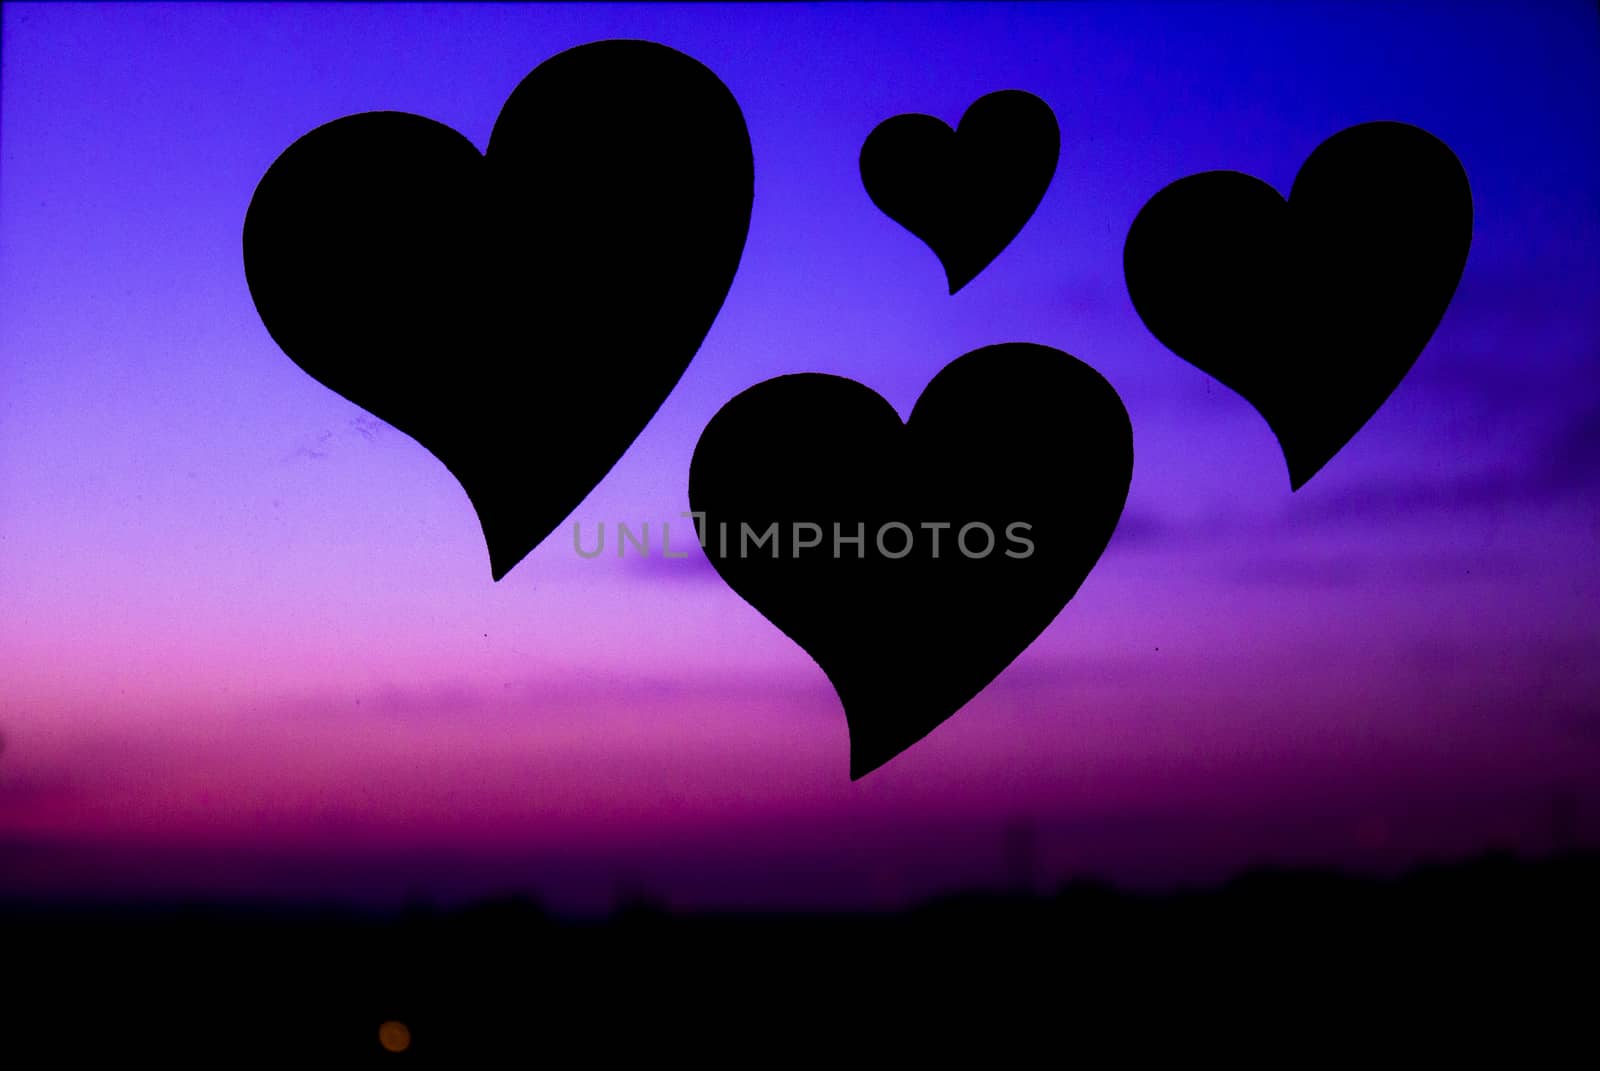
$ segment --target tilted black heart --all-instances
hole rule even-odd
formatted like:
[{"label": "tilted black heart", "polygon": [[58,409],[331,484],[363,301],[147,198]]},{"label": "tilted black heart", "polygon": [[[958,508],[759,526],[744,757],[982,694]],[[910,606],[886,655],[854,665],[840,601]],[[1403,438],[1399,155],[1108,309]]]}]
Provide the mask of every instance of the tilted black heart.
[{"label": "tilted black heart", "polygon": [[1059,157],[1060,133],[1053,112],[1045,102],[1026,92],[1008,89],[981,97],[969,107],[955,131],[936,117],[919,114],[897,115],[876,126],[863,144],[859,165],[864,188],[877,207],[929,246],[942,262],[952,296],[976,276],[1014,239],[1036,210],[1052,179]]},{"label": "tilted black heart", "polygon": [[272,164],[255,191],[243,228],[244,265],[250,290],[266,329],[287,355],[318,381],[418,440],[456,476],[478,512],[496,581],[544,539],[617,462],[678,381],[719,312],[742,255],[753,201],[753,153],[739,105],[721,81],[700,63],[665,46],[642,41],[604,41],[571,49],[544,62],[519,84],[500,112],[484,155],[455,129],[398,111],[365,113],[330,122],[297,140]]},{"label": "tilted black heart", "polygon": [[822,374],[797,374],[766,381],[733,398],[708,424],[693,454],[688,491],[709,559],[734,590],[814,658],[840,696],[849,726],[852,780],[863,777],[922,738],[978,694],[1038,636],[1073,596],[1106,547],[1122,511],[1132,473],[1132,425],[1114,389],[1089,366],[1049,347],[1014,343],[978,349],[952,362],[929,383],[905,424],[883,398],[856,381]]},{"label": "tilted black heart", "polygon": [[1402,123],[1378,122],[1348,128],[1322,143],[1302,165],[1287,200],[1259,179],[1233,171],[1207,172],[1179,180],[1157,193],[1138,214],[1125,241],[1124,262],[1128,294],[1146,326],[1164,345],[1245,398],[1265,417],[1285,455],[1292,489],[1299,489],[1354,437],[1399,385],[1439,325],[1464,269],[1472,230],[1472,196],[1464,170],[1450,149],[1427,132]]}]

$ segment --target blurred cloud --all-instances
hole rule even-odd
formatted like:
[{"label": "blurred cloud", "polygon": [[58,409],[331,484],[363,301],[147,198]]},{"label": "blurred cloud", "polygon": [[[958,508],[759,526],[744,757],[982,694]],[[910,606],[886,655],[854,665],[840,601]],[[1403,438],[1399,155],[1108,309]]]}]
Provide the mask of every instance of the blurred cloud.
[{"label": "blurred cloud", "polygon": [[440,681],[423,688],[386,685],[375,690],[368,699],[375,713],[402,715],[441,715],[448,716],[485,706],[490,697],[486,691],[472,686],[462,680],[453,679]]},{"label": "blurred cloud", "polygon": [[[714,568],[693,537],[692,523],[685,521],[686,531],[673,534],[671,547],[674,557],[664,556],[659,542],[652,544],[648,555],[639,554],[632,547],[624,560],[627,571],[642,580],[653,582],[721,581]],[[680,534],[689,538],[680,540]]]},{"label": "blurred cloud", "polygon": [[1550,439],[1546,451],[1539,459],[1535,467],[1538,484],[1551,494],[1588,491],[1600,487],[1600,401],[1596,401],[1574,417]]},{"label": "blurred cloud", "polygon": [[1233,570],[1232,578],[1243,584],[1285,588],[1346,588],[1369,584],[1434,583],[1517,576],[1521,573],[1516,562],[1506,555],[1461,555],[1449,554],[1433,556],[1371,554],[1328,556],[1307,554],[1299,556],[1254,557]]},{"label": "blurred cloud", "polygon": [[1600,742],[1600,705],[1591,705],[1569,713],[1564,720],[1574,735],[1585,741]]},{"label": "blurred cloud", "polygon": [[81,794],[67,778],[52,775],[48,770],[38,772],[11,770],[6,777],[0,777],[0,809],[9,812],[35,808],[42,808],[76,799]]},{"label": "blurred cloud", "polygon": [[1330,495],[1316,497],[1293,512],[1295,523],[1308,519],[1328,521],[1362,521],[1411,513],[1454,513],[1516,506],[1543,505],[1600,488],[1600,404],[1591,403],[1575,415],[1566,414],[1554,421],[1554,429],[1535,437],[1519,456],[1495,467],[1448,477],[1426,474],[1377,480]]},{"label": "blurred cloud", "polygon": [[[61,839],[11,834],[0,834],[0,875],[22,873],[26,866],[48,862],[61,856],[67,846]],[[11,891],[0,882],[0,894]]]},{"label": "blurred cloud", "polygon": [[1145,509],[1128,509],[1122,514],[1107,549],[1141,548],[1153,545],[1158,546],[1183,538],[1185,530],[1171,524],[1152,511]]}]

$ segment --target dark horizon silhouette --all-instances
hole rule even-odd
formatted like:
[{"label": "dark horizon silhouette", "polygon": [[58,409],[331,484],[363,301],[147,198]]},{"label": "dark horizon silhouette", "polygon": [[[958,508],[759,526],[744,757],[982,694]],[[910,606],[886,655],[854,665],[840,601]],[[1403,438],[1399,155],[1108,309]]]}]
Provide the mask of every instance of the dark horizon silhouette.
[{"label": "dark horizon silhouette", "polygon": [[15,994],[0,1018],[9,1052],[276,1058],[288,1056],[343,1065],[392,1059],[378,1032],[388,1022],[405,1026],[408,1060],[531,1059],[557,1051],[636,1059],[696,1056],[713,1062],[854,1050],[863,1058],[888,1060],[958,1048],[1009,1061],[1063,1039],[1061,1031],[1138,1028],[1215,1016],[1320,1021],[1343,1005],[1446,1007],[1463,999],[1493,1002],[1501,1015],[1538,1000],[1556,1037],[1580,1027],[1569,1015],[1593,997],[1582,981],[1600,946],[1600,851],[1530,859],[1499,853],[1415,868],[1395,878],[1364,878],[1328,869],[1258,868],[1217,886],[1141,895],[1080,878],[1038,896],[1004,889],[952,894],[894,913],[675,913],[648,899],[623,901],[604,919],[562,920],[526,896],[501,896],[449,911],[414,903],[399,914],[178,903],[92,907],[0,902],[0,936]]}]

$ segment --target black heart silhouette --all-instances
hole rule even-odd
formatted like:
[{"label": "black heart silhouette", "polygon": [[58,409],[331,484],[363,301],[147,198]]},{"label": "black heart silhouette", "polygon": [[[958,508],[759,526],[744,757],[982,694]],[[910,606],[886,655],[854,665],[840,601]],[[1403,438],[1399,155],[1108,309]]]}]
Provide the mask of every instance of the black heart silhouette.
[{"label": "black heart silhouette", "polygon": [[1035,95],[1008,89],[981,97],[969,107],[955,131],[936,117],[920,114],[897,115],[878,125],[865,140],[860,156],[860,172],[867,194],[882,211],[928,245],[942,262],[952,296],[976,276],[1003,251],[1029,220],[1049,187],[1059,158],[1060,134],[1052,109]]},{"label": "black heart silhouette", "polygon": [[1286,200],[1263,181],[1234,171],[1212,171],[1181,179],[1158,192],[1136,216],[1125,243],[1124,264],[1129,297],[1148,328],[1164,345],[1248,400],[1264,416],[1283,450],[1293,490],[1302,487],[1359,431],[1402,381],[1442,319],[1464,269],[1473,226],[1471,194],[1465,173],[1450,148],[1423,130],[1399,122],[1375,122],[1349,128],[1324,141],[1304,163]]},{"label": "black heart silhouette", "polygon": [[978,349],[956,360],[934,377],[904,424],[886,400],[854,380],[803,373],[765,381],[735,397],[709,422],[693,454],[688,493],[709,559],[732,588],[811,655],[832,682],[847,714],[853,781],[872,771],[926,735],[980,692],[1034,640],[1073,596],[1109,542],[1129,490],[1133,433],[1115,390],[1089,366],[1047,346],[1013,343]]},{"label": "black heart silhouette", "polygon": [[720,310],[742,254],[752,205],[754,161],[738,102],[712,72],[688,56],[649,41],[604,41],[570,49],[543,62],[516,87],[499,114],[484,155],[455,129],[398,111],[365,113],[332,121],[297,140],[272,164],[255,191],[243,228],[244,262],[249,287],[266,329],[287,355],[318,381],[415,438],[457,477],[479,515],[496,581],[544,539],[616,463],[676,384]]}]

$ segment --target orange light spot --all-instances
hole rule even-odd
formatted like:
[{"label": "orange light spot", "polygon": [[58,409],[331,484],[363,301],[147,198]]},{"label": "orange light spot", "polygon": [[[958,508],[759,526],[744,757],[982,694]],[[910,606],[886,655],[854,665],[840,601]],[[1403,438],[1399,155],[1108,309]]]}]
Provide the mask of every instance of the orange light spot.
[{"label": "orange light spot", "polygon": [[410,1031],[406,1025],[397,1021],[386,1021],[380,1027],[378,1033],[380,1044],[388,1051],[397,1053],[404,1051],[409,1047],[411,1040]]}]

